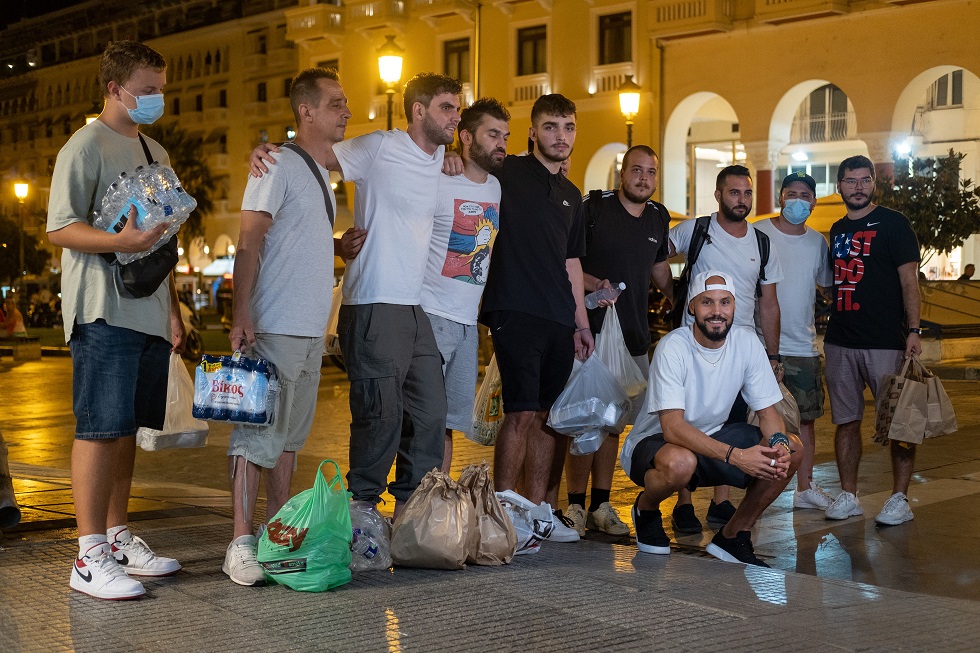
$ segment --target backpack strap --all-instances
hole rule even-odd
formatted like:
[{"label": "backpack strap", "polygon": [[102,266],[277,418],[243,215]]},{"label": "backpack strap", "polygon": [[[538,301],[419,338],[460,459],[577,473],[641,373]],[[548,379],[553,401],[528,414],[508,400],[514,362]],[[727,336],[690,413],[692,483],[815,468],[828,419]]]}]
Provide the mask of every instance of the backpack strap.
[{"label": "backpack strap", "polygon": [[695,226],[687,257],[687,267],[692,269],[696,262],[705,243],[711,243],[711,238],[707,234],[711,218],[710,216],[702,216],[696,219]]},{"label": "backpack strap", "polygon": [[603,191],[599,189],[590,190],[587,197],[589,201],[587,206],[588,212],[588,218],[586,236],[586,241],[587,247],[592,241],[594,229],[600,210],[600,205],[603,195]]},{"label": "backpack strap", "polygon": [[154,161],[144,137],[141,133],[138,133],[138,137],[146,158],[147,159],[147,163],[151,165]]},{"label": "backpack strap", "polygon": [[295,152],[301,156],[306,163],[317,180],[322,190],[327,213],[331,228],[334,227],[335,218],[332,204],[330,200],[327,186],[316,162],[305,150],[293,142],[286,142],[281,146]]},{"label": "backpack strap", "polygon": [[753,229],[756,235],[757,242],[760,253],[760,259],[761,259],[759,276],[757,280],[756,289],[757,298],[762,296],[762,281],[766,281],[766,276],[765,269],[769,260],[771,244],[768,235],[757,229]]}]

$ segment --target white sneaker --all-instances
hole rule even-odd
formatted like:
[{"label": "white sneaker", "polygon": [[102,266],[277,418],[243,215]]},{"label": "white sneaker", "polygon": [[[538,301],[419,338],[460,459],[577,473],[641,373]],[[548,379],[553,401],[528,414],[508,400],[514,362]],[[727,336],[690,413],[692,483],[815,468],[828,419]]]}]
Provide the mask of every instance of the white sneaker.
[{"label": "white sneaker", "polygon": [[140,537],[134,536],[127,542],[114,541],[111,545],[111,554],[118,563],[129,575],[154,576],[165,576],[173,574],[181,569],[181,565],[174,559],[157,556]]},{"label": "white sneaker", "polygon": [[222,571],[230,577],[233,582],[245,586],[256,586],[265,584],[266,580],[263,568],[257,560],[257,539],[251,535],[243,535],[232,541],[228,546],[222,567]]},{"label": "white sneaker", "polygon": [[580,537],[576,529],[572,527],[572,523],[570,519],[562,514],[561,509],[552,511],[554,516],[554,527],[547,539],[553,542],[569,543],[579,541]]},{"label": "white sneaker", "polygon": [[567,520],[571,522],[572,527],[580,536],[584,536],[587,522],[586,511],[582,506],[575,504],[569,504],[567,511],[564,516]]},{"label": "white sneaker", "polygon": [[838,520],[842,520],[852,516],[862,515],[863,511],[857,498],[854,494],[844,491],[843,490],[826,509],[825,514],[827,519]]},{"label": "white sneaker", "polygon": [[70,580],[70,588],[97,598],[109,600],[127,600],[137,598],[145,594],[145,589],[140,582],[129,577],[123,568],[112,555],[108,544],[102,547],[94,547],[86,554],[75,560]]},{"label": "white sneaker", "polygon": [[817,509],[826,510],[833,502],[833,498],[817,484],[811,481],[809,487],[803,491],[794,491],[794,508],[799,509]]},{"label": "white sneaker", "polygon": [[897,525],[912,520],[914,516],[909,506],[908,499],[904,493],[899,492],[892,495],[885,504],[880,513],[875,517],[875,521],[879,524],[886,525]]},{"label": "white sneaker", "polygon": [[611,535],[618,536],[629,535],[630,529],[626,523],[622,521],[617,512],[609,502],[603,502],[595,511],[588,513],[587,522],[587,529],[599,531]]}]

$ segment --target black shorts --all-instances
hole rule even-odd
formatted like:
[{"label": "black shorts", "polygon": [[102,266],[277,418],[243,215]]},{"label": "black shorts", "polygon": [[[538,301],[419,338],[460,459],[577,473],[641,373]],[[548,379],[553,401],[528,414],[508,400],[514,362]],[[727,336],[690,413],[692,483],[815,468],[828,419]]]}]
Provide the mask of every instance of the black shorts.
[{"label": "black shorts", "polygon": [[[736,466],[697,454],[697,466],[686,488],[692,491],[701,486],[713,486],[726,485],[741,488],[747,487],[752,478]],[[666,444],[663,434],[655,434],[644,438],[636,443],[631,456],[629,478],[640,487],[645,487],[644,477],[647,470],[655,468],[655,455]],[[762,436],[760,428],[744,423],[727,424],[708,437],[738,448],[749,448],[760,444]]]},{"label": "black shorts", "polygon": [[487,320],[491,335],[502,385],[503,412],[537,411],[549,410],[564,388],[570,375],[574,360],[574,327],[517,311],[497,311],[489,314]]}]

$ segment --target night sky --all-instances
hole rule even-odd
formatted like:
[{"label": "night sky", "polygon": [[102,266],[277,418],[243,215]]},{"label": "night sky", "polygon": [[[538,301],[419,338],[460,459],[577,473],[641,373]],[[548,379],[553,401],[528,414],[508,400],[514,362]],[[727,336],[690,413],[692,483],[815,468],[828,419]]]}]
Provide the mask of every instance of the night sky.
[{"label": "night sky", "polygon": [[3,5],[3,11],[0,11],[0,29],[22,18],[32,17],[81,3],[84,0],[4,0]]}]

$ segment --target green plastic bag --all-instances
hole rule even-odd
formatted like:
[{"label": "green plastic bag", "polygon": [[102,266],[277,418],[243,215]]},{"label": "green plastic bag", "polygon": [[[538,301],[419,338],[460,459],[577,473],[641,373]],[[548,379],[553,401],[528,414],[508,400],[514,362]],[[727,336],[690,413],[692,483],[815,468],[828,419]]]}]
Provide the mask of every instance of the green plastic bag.
[{"label": "green plastic bag", "polygon": [[[269,523],[258,544],[258,559],[270,580],[299,591],[319,592],[346,584],[352,579],[350,573],[352,529],[349,509],[350,493],[346,491],[338,464],[331,460],[324,460],[318,469],[313,487],[294,496],[284,505]],[[332,465],[336,474],[328,481],[321,470],[327,464]]]}]

